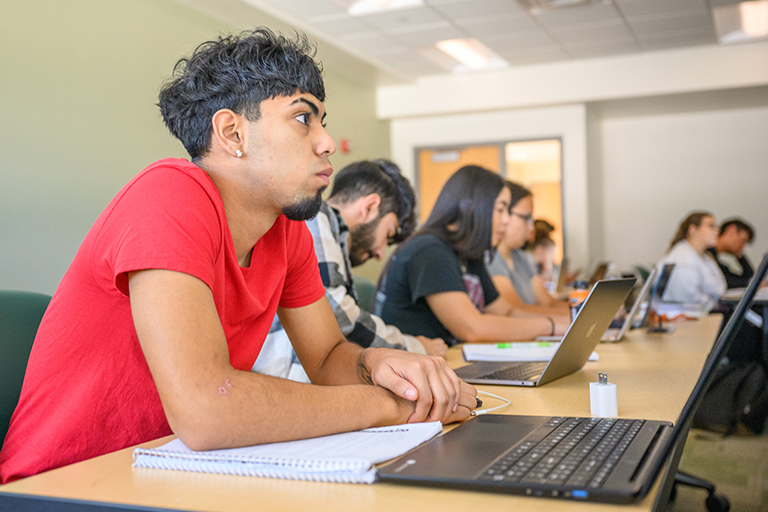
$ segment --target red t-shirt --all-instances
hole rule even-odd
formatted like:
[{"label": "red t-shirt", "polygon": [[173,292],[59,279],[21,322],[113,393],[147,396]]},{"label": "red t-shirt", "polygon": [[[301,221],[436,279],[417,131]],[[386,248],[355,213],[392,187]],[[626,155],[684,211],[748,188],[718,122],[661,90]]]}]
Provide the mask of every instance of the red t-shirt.
[{"label": "red t-shirt", "polygon": [[167,269],[194,275],[210,287],[227,340],[232,367],[249,372],[260,351],[278,306],[291,308],[309,305],[323,297],[325,292],[319,274],[312,238],[303,222],[290,221],[282,215],[254,247],[250,268],[239,268],[221,197],[209,175],[186,160],[164,159],[148,167],[123,188],[102,213],[86,237],[55,294],[41,324],[32,349],[21,394],[0,457],[0,481],[6,482],[171,434],[159,397],[138,341],[131,314],[127,276],[130,271],[153,268]]}]

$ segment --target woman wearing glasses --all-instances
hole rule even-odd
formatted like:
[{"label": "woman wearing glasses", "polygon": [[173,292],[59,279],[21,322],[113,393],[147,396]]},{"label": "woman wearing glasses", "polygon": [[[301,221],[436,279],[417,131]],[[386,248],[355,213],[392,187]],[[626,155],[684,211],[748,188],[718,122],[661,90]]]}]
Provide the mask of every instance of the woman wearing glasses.
[{"label": "woman wearing glasses", "polygon": [[505,182],[511,193],[510,216],[509,221],[494,254],[490,254],[487,269],[499,294],[514,307],[524,311],[552,315],[568,315],[569,309],[567,302],[554,299],[547,291],[530,254],[522,249],[534,228],[532,195],[529,190],[513,182]]},{"label": "woman wearing glasses", "polygon": [[405,333],[417,332],[430,337],[440,337],[450,344],[458,342],[500,342],[533,339],[537,336],[563,334],[568,324],[564,316],[536,315],[513,308],[497,291],[484,265],[484,254],[496,246],[503,236],[509,219],[509,208],[512,198],[511,190],[500,176],[478,166],[464,166],[450,177],[441,191],[430,215],[423,226],[393,254],[381,278],[376,299],[376,314]]}]

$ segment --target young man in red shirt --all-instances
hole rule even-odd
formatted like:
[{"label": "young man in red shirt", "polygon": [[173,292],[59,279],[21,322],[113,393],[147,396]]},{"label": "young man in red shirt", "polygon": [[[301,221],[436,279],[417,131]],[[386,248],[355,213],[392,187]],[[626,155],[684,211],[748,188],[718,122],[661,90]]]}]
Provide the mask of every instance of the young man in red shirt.
[{"label": "young man in red shirt", "polygon": [[[0,479],[3,483],[174,433],[194,450],[216,449],[310,437],[379,425],[428,420],[453,421],[465,419],[476,404],[474,388],[460,381],[441,359],[386,349],[365,349],[344,340],[324,293],[310,235],[302,221],[315,215],[332,171],[329,159],[336,146],[324,127],[324,85],[305,38],[290,41],[262,29],[205,43],[176,66],[173,79],[162,88],[159,103],[166,125],[188,150],[192,160],[166,159],[150,165],[121,190],[91,228],[53,298],[33,346],[20,399],[0,454]],[[276,312],[313,384],[302,384],[250,372]]]}]

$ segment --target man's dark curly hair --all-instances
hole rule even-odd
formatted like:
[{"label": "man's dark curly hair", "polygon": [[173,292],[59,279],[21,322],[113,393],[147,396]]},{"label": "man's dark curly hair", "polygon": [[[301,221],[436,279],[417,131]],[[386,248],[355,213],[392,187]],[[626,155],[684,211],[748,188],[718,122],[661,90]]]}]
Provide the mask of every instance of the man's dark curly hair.
[{"label": "man's dark curly hair", "polygon": [[342,203],[349,203],[373,193],[380,195],[379,217],[394,212],[398,218],[400,230],[390,242],[398,243],[406,239],[414,230],[416,225],[415,194],[408,180],[402,175],[398,166],[389,160],[383,159],[377,159],[372,161],[359,161],[348,165],[338,172],[334,182],[330,197]]},{"label": "man's dark curly hair", "polygon": [[293,41],[262,27],[235,35],[222,36],[215,40],[206,42],[197,47],[191,56],[179,60],[174,68],[172,77],[161,89],[158,103],[165,123],[173,135],[181,141],[194,162],[208,153],[211,139],[211,119],[218,110],[229,109],[253,122],[260,118],[260,102],[274,97],[291,95],[297,92],[310,93],[322,102],[326,98],[320,65],[314,61],[315,48],[304,35],[297,34]]}]

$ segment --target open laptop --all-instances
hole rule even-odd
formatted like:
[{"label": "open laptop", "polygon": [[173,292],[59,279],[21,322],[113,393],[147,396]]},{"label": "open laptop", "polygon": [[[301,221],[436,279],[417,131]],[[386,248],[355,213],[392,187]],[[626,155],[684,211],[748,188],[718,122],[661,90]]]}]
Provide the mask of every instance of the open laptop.
[{"label": "open laptop", "polygon": [[646,298],[649,294],[651,288],[658,270],[654,267],[651,271],[645,281],[632,306],[621,324],[619,328],[609,327],[603,335],[601,339],[602,342],[616,342],[622,340],[625,334],[628,329],[634,328],[634,319],[637,315],[642,304],[646,303],[647,308]]},{"label": "open laptop", "polygon": [[639,328],[648,326],[651,317],[651,313],[656,307],[660,300],[661,295],[664,293],[672,271],[676,267],[674,263],[664,264],[661,268],[655,267],[651,272],[654,277],[650,274],[646,281],[651,283],[651,287],[648,300],[641,304],[637,315],[637,319],[632,323],[632,328]]},{"label": "open laptop", "polygon": [[659,421],[606,418],[568,418],[485,414],[469,420],[447,433],[431,440],[405,456],[379,469],[378,479],[387,482],[560,498],[584,501],[627,503],[639,501],[647,495],[671,454],[688,431],[695,411],[714,377],[715,370],[735,338],[746,312],[768,267],[768,254],[765,255],[751,283],[710,353],[698,380],[675,424]]},{"label": "open laptop", "polygon": [[636,279],[635,278],[600,281],[594,286],[574,320],[569,327],[559,346],[548,362],[478,362],[456,369],[456,374],[466,382],[474,384],[486,384],[528,386],[539,386],[575,372],[582,368],[599,342],[602,335],[610,324],[615,313],[631,291]]},{"label": "open laptop", "polygon": [[662,298],[665,292],[672,273],[675,267],[675,263],[670,263],[662,266],[661,270],[652,290],[643,318],[642,326],[650,324],[651,312],[655,313],[659,323],[655,326],[649,326],[648,332],[665,333],[669,333],[675,331],[673,326],[664,327],[662,323],[662,317],[659,313],[658,310],[662,302]]},{"label": "open laptop", "polygon": [[550,288],[552,295],[559,299],[563,299],[567,297],[571,291],[567,285],[568,271],[568,259],[564,256],[561,261],[561,263],[554,268],[552,279],[552,284]]}]

